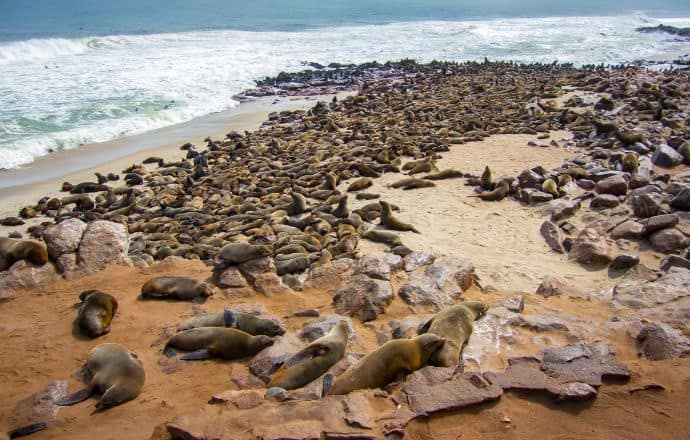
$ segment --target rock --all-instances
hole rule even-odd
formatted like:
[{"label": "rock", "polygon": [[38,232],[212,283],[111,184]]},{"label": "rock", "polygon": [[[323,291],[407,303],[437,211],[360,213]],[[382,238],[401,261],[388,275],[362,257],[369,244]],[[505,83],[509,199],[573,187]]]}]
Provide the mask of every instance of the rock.
[{"label": "rock", "polygon": [[674,228],[669,228],[654,233],[648,237],[653,249],[659,252],[666,253],[671,253],[679,249],[687,246],[690,241],[681,232]]},{"label": "rock", "polygon": [[31,424],[51,422],[56,418],[58,411],[61,407],[56,404],[56,402],[65,398],[69,395],[69,386],[67,380],[58,380],[48,384],[48,386],[39,392],[33,394],[17,403],[7,421],[16,426],[26,426]]},{"label": "rock", "polygon": [[290,290],[282,281],[276,272],[276,267],[272,257],[261,257],[241,263],[237,267],[241,273],[257,291],[268,296],[271,296],[290,292]]},{"label": "rock", "polygon": [[644,235],[648,235],[656,231],[672,227],[678,224],[680,220],[678,214],[664,214],[655,216],[649,218],[645,225],[643,233]]},{"label": "rock", "polygon": [[541,211],[545,215],[550,215],[551,221],[556,222],[574,215],[579,209],[581,205],[580,201],[576,200],[557,199],[550,202],[548,206]]},{"label": "rock", "polygon": [[489,372],[485,373],[486,379],[505,390],[534,391],[543,391],[556,386],[556,381],[549,377],[540,370],[541,360],[531,357],[508,358],[509,365],[505,372],[501,373],[493,372]]},{"label": "rock", "polygon": [[639,256],[622,254],[615,257],[610,264],[609,267],[614,270],[626,270],[639,264],[640,259]]},{"label": "rock", "polygon": [[257,407],[263,402],[265,393],[261,390],[231,390],[218,393],[213,395],[208,403],[215,404],[228,404],[233,406],[238,409],[248,409]]},{"label": "rock", "polygon": [[620,202],[617,196],[610,194],[602,194],[593,198],[590,203],[590,209],[608,209],[617,207],[620,203]]},{"label": "rock", "polygon": [[49,262],[41,266],[37,266],[24,260],[19,260],[11,266],[8,271],[0,272],[0,301],[11,298],[14,294],[16,290],[27,289],[34,289],[55,281],[59,276],[54,266]]},{"label": "rock", "polygon": [[521,314],[515,316],[507,321],[509,325],[528,329],[535,332],[569,332],[569,328],[563,320],[553,316],[541,314],[533,314],[525,315]]},{"label": "rock", "polygon": [[595,398],[598,392],[595,388],[588,384],[580,382],[569,382],[561,386],[557,395],[555,396],[557,401],[571,401],[573,400],[578,401],[589,400]]},{"label": "rock", "polygon": [[660,266],[661,270],[666,271],[670,270],[670,268],[675,267],[679,267],[687,269],[690,269],[690,260],[686,258],[681,257],[677,255],[670,255],[662,261]]},{"label": "rock", "polygon": [[286,286],[294,291],[300,291],[303,289],[303,285],[299,277],[295,275],[291,274],[286,274],[281,277],[282,283],[286,285]]},{"label": "rock", "polygon": [[637,309],[651,307],[657,304],[665,304],[685,297],[690,296],[690,270],[680,267],[671,267],[665,274],[655,281],[626,283],[624,286],[619,285],[614,288],[614,300],[619,303],[632,308]]},{"label": "rock", "polygon": [[581,179],[577,181],[577,185],[581,188],[588,191],[592,190],[596,188],[596,184],[593,180],[587,179]]},{"label": "rock", "polygon": [[520,313],[524,310],[524,299],[525,299],[524,295],[516,295],[518,296],[513,296],[504,301],[503,306],[507,309],[513,312]]},{"label": "rock", "polygon": [[614,239],[630,239],[637,240],[642,238],[643,233],[644,229],[644,225],[633,220],[627,220],[614,228],[611,232],[611,237]]},{"label": "rock", "polygon": [[467,261],[451,257],[447,257],[423,268],[410,272],[408,282],[401,287],[398,294],[409,305],[426,304],[434,305],[440,308],[445,305],[453,304],[460,296],[462,292],[470,287],[472,283],[472,276],[474,272],[474,265]]},{"label": "rock", "polygon": [[685,188],[674,197],[671,202],[671,207],[672,207],[678,210],[685,211],[690,211],[690,188]]},{"label": "rock", "polygon": [[87,225],[87,224],[80,220],[75,218],[69,218],[55,225],[47,226],[42,232],[42,237],[46,244],[48,252],[51,258],[55,261],[61,255],[76,252],[78,248]]},{"label": "rock", "polygon": [[403,257],[403,267],[406,272],[411,272],[423,266],[433,263],[435,259],[434,255],[430,253],[422,251],[415,251]]},{"label": "rock", "polygon": [[354,275],[347,280],[342,285],[336,292],[333,301],[337,313],[350,316],[355,316],[364,322],[376,319],[379,314],[384,313],[393,298],[393,292],[391,284],[386,281],[373,279],[365,275]]},{"label": "rock", "polygon": [[518,183],[521,188],[534,188],[540,185],[543,181],[543,177],[534,171],[529,169],[523,171],[518,175],[517,179]]},{"label": "rock", "polygon": [[86,273],[92,273],[103,269],[110,264],[122,264],[128,262],[127,253],[128,255],[129,242],[127,230],[123,224],[100,220],[88,223],[79,246],[78,255],[80,270]]},{"label": "rock", "polygon": [[599,194],[609,194],[617,196],[626,194],[628,190],[628,185],[626,180],[623,176],[619,175],[613,175],[615,176],[608,177],[597,182],[596,189]]},{"label": "rock", "polygon": [[559,296],[568,292],[572,291],[571,287],[567,283],[562,280],[552,276],[546,275],[541,283],[537,289],[535,293],[546,298],[553,296]]},{"label": "rock", "polygon": [[671,147],[665,144],[660,144],[656,149],[652,156],[652,161],[655,165],[666,168],[671,168],[683,162],[683,156]]},{"label": "rock", "polygon": [[544,350],[542,357],[544,362],[551,363],[565,363],[583,357],[588,358],[592,356],[592,352],[587,345],[579,341],[578,343],[550,349]]},{"label": "rock", "polygon": [[540,230],[541,235],[543,236],[546,242],[551,248],[553,250],[560,253],[567,253],[562,243],[564,242],[565,236],[561,230],[561,228],[555,223],[547,220],[541,225]]},{"label": "rock", "polygon": [[393,273],[402,267],[402,258],[397,255],[388,253],[388,254],[365,256],[355,265],[354,275],[362,274],[380,280],[390,281],[392,272]]},{"label": "rock", "polygon": [[424,381],[414,381],[406,383],[402,391],[406,397],[411,410],[416,414],[426,416],[439,412],[454,410],[498,399],[503,393],[503,389],[499,386],[489,382],[480,375],[475,373],[467,373],[455,379],[431,385]]},{"label": "rock", "polygon": [[540,191],[534,191],[529,193],[527,200],[528,200],[529,205],[534,205],[548,202],[553,200],[553,195]]},{"label": "rock", "polygon": [[610,248],[603,238],[593,228],[587,227],[580,232],[574,241],[568,258],[583,264],[606,264],[611,261]]},{"label": "rock", "polygon": [[634,338],[639,350],[639,355],[651,360],[655,361],[680,357],[684,357],[690,354],[690,343],[681,332],[663,323],[650,323],[643,326]]},{"label": "rock", "polygon": [[287,360],[290,356],[298,351],[303,347],[303,343],[293,334],[289,332],[279,337],[275,338],[274,344],[261,351],[250,360],[248,366],[250,371],[262,380],[267,383],[270,379],[273,373],[283,361]]},{"label": "rock", "polygon": [[399,320],[393,320],[388,323],[391,329],[391,334],[394,339],[413,338],[417,336],[417,331],[420,325],[433,317],[431,314],[419,315],[413,314],[415,315],[409,315]]},{"label": "rock", "polygon": [[604,378],[620,380],[626,380],[630,378],[631,373],[626,367],[616,360],[614,355],[606,348],[597,347],[597,345],[606,345],[602,343],[596,343],[588,346],[592,356],[578,357],[566,362],[559,362],[564,359],[558,359],[552,362],[544,361],[540,368],[545,374],[562,384],[573,382],[581,382],[597,387],[601,385]]},{"label": "rock", "polygon": [[217,283],[219,287],[224,288],[232,288],[247,287],[248,283],[240,271],[236,266],[231,266],[223,270],[223,271],[218,277]]},{"label": "rock", "polygon": [[226,245],[221,249],[216,257],[215,266],[219,269],[227,267],[231,265],[235,265],[247,262],[251,260],[268,256],[272,254],[271,248],[267,246],[255,245],[244,242],[236,242]]},{"label": "rock", "polygon": [[327,334],[336,324],[342,320],[346,321],[348,326],[349,332],[348,340],[353,341],[356,339],[356,332],[351,319],[341,315],[325,315],[317,319],[306,323],[305,323],[299,334],[300,339],[307,342],[311,342]]},{"label": "rock", "polygon": [[339,287],[350,274],[355,262],[350,259],[338,259],[310,270],[304,283],[304,289],[315,289],[324,290],[329,293],[336,291]]},{"label": "rock", "polygon": [[632,197],[631,203],[633,210],[635,216],[641,218],[647,218],[655,216],[659,213],[660,203],[650,194],[643,194]]}]

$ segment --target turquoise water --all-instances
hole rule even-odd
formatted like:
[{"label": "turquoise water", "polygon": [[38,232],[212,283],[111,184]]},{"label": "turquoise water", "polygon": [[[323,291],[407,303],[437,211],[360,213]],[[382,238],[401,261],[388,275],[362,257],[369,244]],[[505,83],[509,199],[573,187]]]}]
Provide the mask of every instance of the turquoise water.
[{"label": "turquoise water", "polygon": [[690,25],[690,1],[497,1],[391,1],[337,0],[322,2],[300,0],[284,1],[172,1],[0,0],[0,167],[15,167],[29,162],[53,149],[72,148],[80,144],[104,141],[173,124],[236,105],[231,96],[253,85],[255,79],[285,70],[302,70],[305,62],[344,63],[414,58],[422,62],[437,59],[458,61],[492,59],[529,62],[618,63],[640,59],[669,59],[690,53],[689,43],[664,34],[640,34],[634,28],[662,23]]}]

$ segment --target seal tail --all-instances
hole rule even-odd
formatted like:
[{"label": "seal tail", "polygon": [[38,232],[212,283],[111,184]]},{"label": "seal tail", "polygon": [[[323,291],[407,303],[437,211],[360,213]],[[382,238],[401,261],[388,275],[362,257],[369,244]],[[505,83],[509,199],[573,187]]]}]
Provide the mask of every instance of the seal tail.
[{"label": "seal tail", "polygon": [[413,227],[411,230],[411,232],[418,234],[421,234],[421,232],[417,229]]},{"label": "seal tail", "polygon": [[166,345],[163,351],[163,353],[167,358],[175,357],[177,353],[175,349],[171,346],[170,345]]},{"label": "seal tail", "polygon": [[72,394],[62,399],[55,402],[56,405],[61,406],[68,406],[84,401],[92,395],[94,390],[94,386],[90,385],[83,389]]},{"label": "seal tail", "polygon": [[332,388],[334,381],[335,378],[334,375],[329,373],[324,376],[323,380],[321,398],[323,398],[327,396],[329,392]]},{"label": "seal tail", "polygon": [[43,422],[33,424],[18,428],[13,430],[8,433],[10,439],[13,439],[32,434],[39,431],[47,429],[47,423]]}]

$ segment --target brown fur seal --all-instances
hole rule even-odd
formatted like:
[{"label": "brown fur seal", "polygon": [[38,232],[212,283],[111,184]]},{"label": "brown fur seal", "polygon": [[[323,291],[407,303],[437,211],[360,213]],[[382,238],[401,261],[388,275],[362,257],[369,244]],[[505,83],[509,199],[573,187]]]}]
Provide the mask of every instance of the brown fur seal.
[{"label": "brown fur seal", "polygon": [[205,314],[193,317],[188,320],[181,326],[179,330],[185,330],[202,327],[231,327],[245,332],[251,335],[259,335],[276,336],[284,334],[285,330],[274,320],[262,318],[252,314],[227,310],[218,312]]},{"label": "brown fur seal", "polygon": [[240,264],[252,260],[272,255],[273,251],[271,247],[266,245],[255,245],[244,242],[238,242],[234,243],[231,243],[223,247],[219,252],[216,259],[228,264]]},{"label": "brown fur seal", "polygon": [[348,195],[343,195],[338,202],[338,206],[337,207],[333,212],[332,214],[336,217],[341,218],[345,218],[349,216],[350,212],[347,206],[348,199]]},{"label": "brown fur seal", "polygon": [[565,174],[569,175],[574,179],[579,179],[588,178],[591,174],[586,170],[580,167],[575,167],[573,168],[568,168],[563,170],[562,173]]},{"label": "brown fur seal", "polygon": [[492,171],[490,169],[488,165],[487,165],[480,179],[480,184],[483,190],[492,190],[494,186]]},{"label": "brown fur seal", "polygon": [[687,165],[690,165],[690,141],[686,141],[679,147],[677,151],[682,155],[684,159],[684,163]]},{"label": "brown fur seal", "polygon": [[87,336],[94,338],[106,334],[110,331],[110,325],[112,320],[116,314],[118,309],[118,302],[112,295],[98,290],[88,290],[81,293],[79,298],[82,302],[80,306],[77,319],[79,327]]},{"label": "brown fur seal", "polygon": [[376,199],[380,197],[380,194],[368,193],[359,193],[355,196],[357,200],[371,200]]},{"label": "brown fur seal", "polygon": [[337,378],[331,387],[333,376],[327,375],[324,379],[324,394],[333,395],[340,395],[349,393],[353,391],[363,389],[380,388],[397,379],[400,375],[412,373],[426,364],[431,356],[442,347],[445,341],[441,337],[431,334],[424,334],[412,339],[400,339],[389,341],[361,359],[354,365]]},{"label": "brown fur seal", "polygon": [[353,192],[362,190],[368,188],[373,185],[373,182],[371,178],[364,177],[356,180],[348,186],[347,191],[348,192]]},{"label": "brown fur seal", "polygon": [[184,360],[200,360],[215,357],[226,359],[234,359],[252,356],[274,343],[273,339],[265,335],[254,336],[237,329],[221,327],[198,327],[176,333],[167,343],[164,351],[169,357],[174,354],[173,348],[191,352],[180,357]]},{"label": "brown fur seal", "polygon": [[283,363],[275,373],[266,388],[277,387],[288,389],[301,388],[316,379],[323,374],[344,356],[349,334],[347,321],[341,320],[327,334],[311,343]]},{"label": "brown fur seal", "polygon": [[390,185],[390,187],[395,188],[401,188],[404,190],[416,189],[419,188],[434,187],[436,186],[434,182],[428,180],[413,178],[406,178],[395,182]]},{"label": "brown fur seal", "polygon": [[428,175],[422,178],[428,180],[440,180],[454,178],[459,178],[463,177],[463,173],[460,171],[452,169],[447,169],[437,173]]},{"label": "brown fur seal", "polygon": [[190,300],[198,297],[203,298],[210,296],[214,293],[212,287],[206,283],[202,282],[190,277],[182,276],[161,276],[148,281],[141,287],[141,293],[143,298],[152,299],[167,299]]},{"label": "brown fur seal", "polygon": [[506,180],[502,180],[496,187],[493,191],[485,191],[478,194],[479,198],[486,201],[499,201],[506,197],[510,190],[509,184]]},{"label": "brown fur seal", "polygon": [[473,301],[467,301],[446,308],[439,312],[428,321],[420,326],[418,334],[434,334],[447,340],[442,348],[433,354],[429,360],[429,364],[440,367],[448,367],[457,366],[462,358],[462,353],[473,331],[473,322],[484,316],[489,307],[485,303]]},{"label": "brown fur seal", "polygon": [[391,246],[398,246],[402,245],[401,238],[396,234],[391,232],[375,229],[371,229],[362,235],[362,237],[371,241],[387,244]]},{"label": "brown fur seal", "polygon": [[555,198],[559,198],[560,194],[557,187],[557,183],[552,179],[551,178],[547,178],[542,184],[541,189],[541,191],[545,193],[550,194]]},{"label": "brown fur seal", "polygon": [[628,172],[632,173],[636,172],[639,167],[639,161],[638,156],[635,152],[625,153],[621,159],[622,170]]},{"label": "brown fur seal", "polygon": [[103,393],[96,405],[96,409],[103,409],[118,405],[133,399],[139,395],[146,379],[146,374],[142,363],[135,354],[119,344],[105,343],[94,348],[91,352],[85,366],[91,377],[90,384],[85,388],[55,403],[62,406],[74,404],[85,400],[94,393],[99,391]]},{"label": "brown fur seal", "polygon": [[16,261],[25,260],[36,265],[44,265],[48,260],[48,256],[47,249],[42,245],[34,241],[14,239],[5,237],[0,237],[0,270],[5,270],[12,266]]},{"label": "brown fur seal", "polygon": [[389,229],[403,231],[411,231],[416,233],[420,233],[413,225],[403,222],[395,217],[392,213],[391,207],[389,203],[385,201],[380,201],[381,207],[380,224]]},{"label": "brown fur seal", "polygon": [[292,191],[291,190],[290,195],[292,198],[292,202],[287,206],[286,210],[288,215],[292,216],[293,215],[297,215],[303,213],[307,210],[307,203],[306,199],[302,194]]}]

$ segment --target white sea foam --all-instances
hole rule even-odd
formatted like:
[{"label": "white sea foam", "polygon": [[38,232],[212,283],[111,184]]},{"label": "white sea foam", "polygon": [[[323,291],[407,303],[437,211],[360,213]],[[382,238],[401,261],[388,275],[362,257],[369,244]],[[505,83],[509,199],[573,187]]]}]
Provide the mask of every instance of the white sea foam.
[{"label": "white sea foam", "polygon": [[[29,162],[53,148],[71,148],[80,144],[102,141],[178,123],[205,114],[226,109],[236,104],[231,98],[234,94],[253,85],[253,79],[278,74],[281,70],[296,71],[304,68],[300,61],[358,63],[373,60],[383,61],[411,58],[426,62],[433,59],[458,61],[492,59],[526,62],[571,62],[577,64],[619,63],[639,59],[670,59],[690,52],[689,42],[661,33],[639,33],[634,30],[640,26],[652,26],[662,22],[639,14],[618,17],[571,17],[508,19],[445,22],[433,21],[325,28],[296,32],[205,31],[168,34],[96,37],[71,40],[49,39],[0,44],[0,167],[13,167]],[[681,25],[690,19],[675,17],[672,24]]]}]

